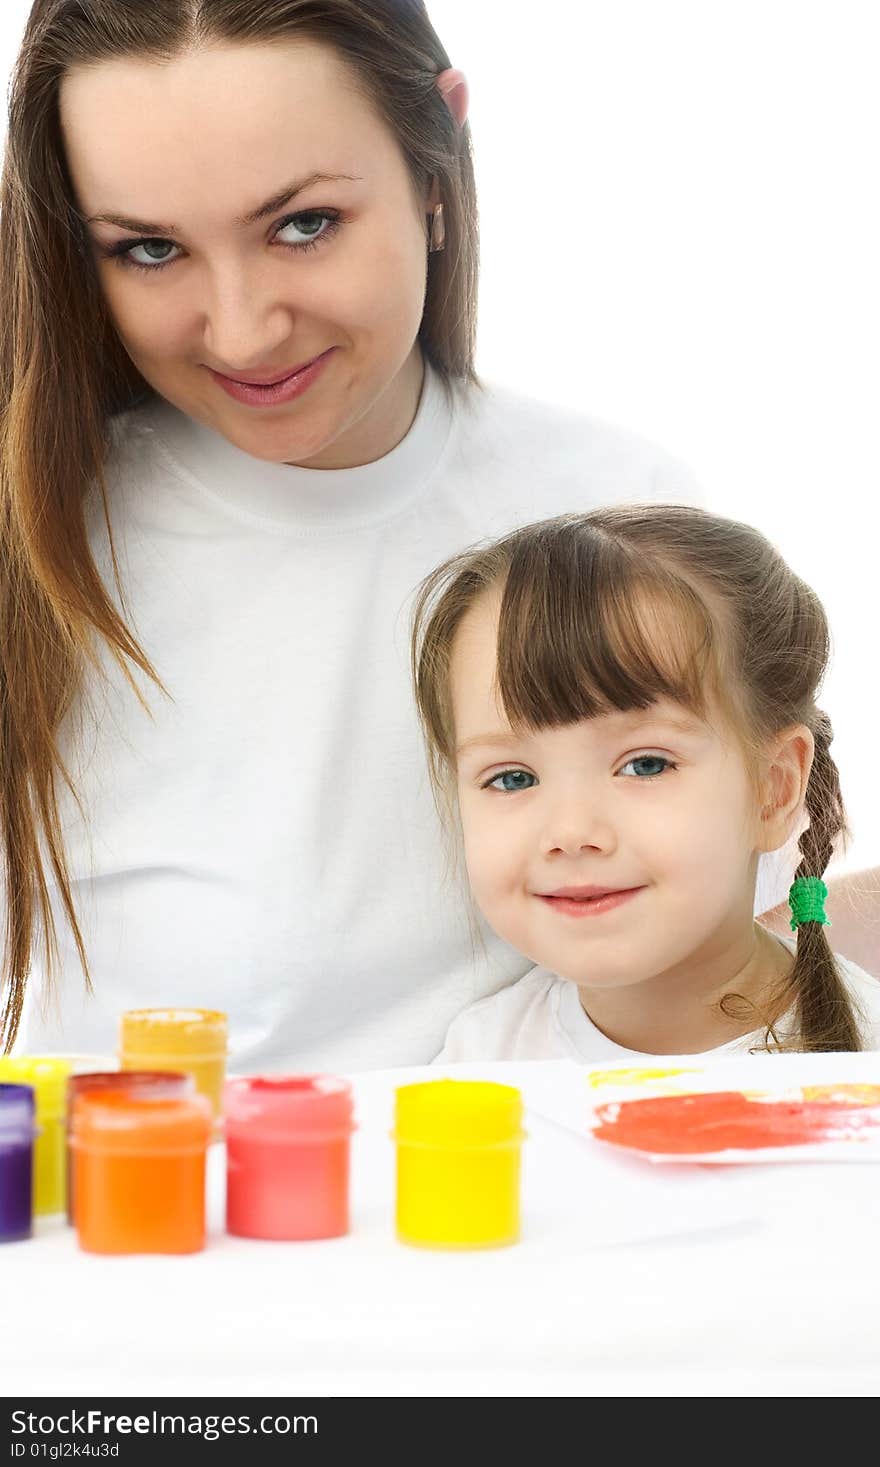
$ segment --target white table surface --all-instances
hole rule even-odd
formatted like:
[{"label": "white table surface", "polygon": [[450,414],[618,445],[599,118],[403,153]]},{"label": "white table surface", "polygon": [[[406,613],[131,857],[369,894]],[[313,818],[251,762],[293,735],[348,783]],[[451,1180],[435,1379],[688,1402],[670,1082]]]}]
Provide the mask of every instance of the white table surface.
[{"label": "white table surface", "polygon": [[[880,1387],[880,1164],[791,1164],[735,1167],[657,1166],[589,1138],[582,1124],[586,1081],[581,1067],[566,1061],[413,1068],[353,1075],[358,1126],[352,1154],[352,1231],[346,1238],[306,1243],[271,1243],[231,1238],[223,1230],[223,1144],[212,1146],[209,1164],[209,1240],[204,1252],[193,1256],[102,1258],[84,1254],[62,1219],[38,1219],[33,1240],[0,1247],[0,1377],[4,1396],[403,1396],[878,1395]],[[394,1238],[394,1148],[390,1138],[395,1086],[444,1074],[500,1080],[521,1087],[526,1106],[521,1243],[503,1250],[446,1253],[409,1248]]]}]

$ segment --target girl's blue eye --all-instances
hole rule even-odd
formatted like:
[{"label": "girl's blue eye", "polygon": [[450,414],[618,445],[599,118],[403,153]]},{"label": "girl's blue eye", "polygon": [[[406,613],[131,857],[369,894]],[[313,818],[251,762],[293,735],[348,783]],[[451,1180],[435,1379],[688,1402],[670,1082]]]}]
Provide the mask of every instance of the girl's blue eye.
[{"label": "girl's blue eye", "polygon": [[[318,247],[319,243],[336,233],[341,226],[342,220],[338,211],[326,209],[299,212],[282,219],[271,239],[292,250],[303,251]],[[103,252],[121,266],[154,273],[175,262],[179,255],[179,248],[173,241],[161,238],[145,238],[133,241],[121,240]],[[136,257],[136,251],[142,251],[146,259]],[[294,231],[294,237],[284,237],[290,230]]]},{"label": "girl's blue eye", "polygon": [[620,770],[621,775],[631,768],[634,772],[634,776],[642,779],[649,778],[655,778],[667,770],[676,768],[675,764],[664,756],[648,755],[641,755],[629,760]]},{"label": "girl's blue eye", "polygon": [[[522,783],[521,781],[534,781],[535,777],[524,770],[506,770],[486,782],[481,788],[488,788],[499,789],[499,792],[511,792],[531,788],[531,784]],[[499,787],[498,781],[505,782]]]}]

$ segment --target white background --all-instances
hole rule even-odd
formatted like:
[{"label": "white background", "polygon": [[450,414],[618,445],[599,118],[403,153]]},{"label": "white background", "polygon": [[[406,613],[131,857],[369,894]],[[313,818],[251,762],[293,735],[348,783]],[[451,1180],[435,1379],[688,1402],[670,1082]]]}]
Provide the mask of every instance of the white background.
[{"label": "white background", "polygon": [[[875,634],[880,448],[876,432],[880,306],[877,189],[880,95],[876,82],[877,7],[869,0],[662,0],[432,0],[429,13],[452,58],[470,77],[483,244],[479,369],[484,376],[593,413],[649,436],[692,466],[712,508],[758,524],[824,599],[834,638],[834,660],[823,698],[836,730],[835,750],[855,835],[841,869],[880,863],[880,789],[875,770]],[[29,5],[5,0],[0,15],[0,68],[9,75]]]}]

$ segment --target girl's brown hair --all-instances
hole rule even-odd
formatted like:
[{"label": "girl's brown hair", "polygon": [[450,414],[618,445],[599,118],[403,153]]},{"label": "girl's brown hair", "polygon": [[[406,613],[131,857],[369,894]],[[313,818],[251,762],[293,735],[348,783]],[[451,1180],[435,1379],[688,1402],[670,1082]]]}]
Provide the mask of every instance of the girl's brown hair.
[{"label": "girl's brown hair", "polygon": [[[412,673],[435,799],[447,829],[455,811],[455,733],[450,690],[450,665],[457,629],[468,610],[489,591],[500,593],[496,678],[499,699],[511,727],[532,730],[560,726],[609,712],[645,708],[661,696],[676,700],[704,719],[719,709],[740,743],[754,779],[761,750],[780,731],[801,723],[811,729],[816,745],[805,800],[810,827],[800,835],[797,876],[822,876],[847,822],[831,751],[832,726],[815,701],[830,655],[826,615],[815,593],[793,573],[770,543],[752,527],[687,506],[631,505],[542,521],[450,558],[421,582],[413,616]],[[858,1050],[861,1046],[856,1015],[820,922],[809,922],[798,927],[795,963],[783,989],[772,992],[760,1013],[767,1047],[806,1050]],[[794,1029],[784,1042],[774,1033],[774,1024],[793,1007]],[[727,995],[721,1008],[731,1014],[739,996]]]},{"label": "girl's brown hair", "polygon": [[195,47],[308,39],[336,50],[395,136],[421,198],[436,178],[444,210],[445,248],[430,254],[420,344],[442,380],[474,380],[478,247],[476,197],[468,127],[458,128],[437,89],[436,76],[451,65],[420,0],[148,0],[35,0],[13,74],[0,198],[0,822],[4,867],[5,944],[0,1022],[0,1048],[10,1048],[18,1029],[31,957],[38,941],[49,974],[58,958],[50,888],[54,881],[88,982],[88,962],[71,894],[57,800],[59,781],[73,786],[60,754],[59,728],[82,688],[85,671],[98,668],[97,645],[102,639],[136,691],[132,667],[160,680],[114,603],[93,561],[83,512],[89,490],[101,495],[109,532],[104,472],[112,417],[151,392],[119,342],[106,310],[66,163],[59,120],[59,85],[68,70],[128,56],[167,62]]}]

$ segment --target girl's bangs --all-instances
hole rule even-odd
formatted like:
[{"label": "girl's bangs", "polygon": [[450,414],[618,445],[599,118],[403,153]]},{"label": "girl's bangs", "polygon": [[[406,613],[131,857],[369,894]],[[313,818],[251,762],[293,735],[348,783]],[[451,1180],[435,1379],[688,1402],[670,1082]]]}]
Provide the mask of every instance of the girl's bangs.
[{"label": "girl's bangs", "polygon": [[669,698],[705,718],[709,697],[720,690],[716,635],[710,610],[689,583],[652,565],[649,570],[621,557],[615,547],[556,538],[548,543],[518,546],[504,585],[499,621],[497,660],[497,692],[512,727],[538,728],[559,726],[609,713],[647,708],[659,698]]}]

